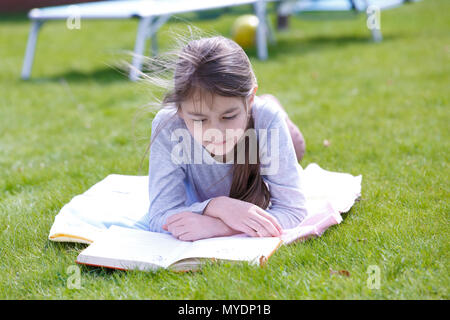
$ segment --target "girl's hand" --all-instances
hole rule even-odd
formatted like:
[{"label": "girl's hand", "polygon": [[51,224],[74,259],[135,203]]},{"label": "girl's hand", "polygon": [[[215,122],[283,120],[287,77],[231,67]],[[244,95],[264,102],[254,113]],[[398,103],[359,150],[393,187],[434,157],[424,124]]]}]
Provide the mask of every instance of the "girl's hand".
[{"label": "girl's hand", "polygon": [[221,236],[227,236],[239,233],[239,231],[234,230],[229,227],[222,221],[220,219],[191,212],[181,212],[173,215],[168,218],[165,225],[162,228],[167,231],[180,240],[187,241],[192,241]]},{"label": "girl's hand", "polygon": [[280,236],[283,230],[276,218],[272,216],[260,207],[251,203],[227,197],[219,197],[212,199],[205,209],[204,214],[214,217],[219,218],[232,229],[243,232],[253,237],[263,237]]}]

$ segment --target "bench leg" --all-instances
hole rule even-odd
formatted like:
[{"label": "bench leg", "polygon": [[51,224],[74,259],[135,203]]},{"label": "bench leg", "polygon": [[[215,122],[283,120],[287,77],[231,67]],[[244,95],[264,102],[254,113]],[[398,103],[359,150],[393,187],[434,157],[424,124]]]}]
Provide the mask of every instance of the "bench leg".
[{"label": "bench leg", "polygon": [[145,49],[145,45],[149,27],[151,26],[152,17],[146,17],[140,19],[137,33],[133,57],[132,62],[132,67],[130,71],[129,78],[132,82],[138,80],[139,76],[139,72],[142,66],[142,59]]},{"label": "bench leg", "polygon": [[36,43],[40,27],[42,26],[43,22],[42,20],[34,20],[32,23],[27,43],[25,55],[22,69],[21,78],[25,80],[30,78],[33,63]]},{"label": "bench leg", "polygon": [[257,55],[260,60],[265,60],[268,58],[267,39],[267,32],[268,32],[266,16],[266,4],[265,0],[259,0],[254,4],[256,16],[258,17],[259,21],[256,33],[257,49]]},{"label": "bench leg", "polygon": [[379,22],[380,16],[380,8],[375,6],[370,5],[369,1],[365,0],[366,24],[370,31],[371,31],[372,39],[375,42],[381,42],[383,38],[382,35],[379,24],[378,26],[376,25],[380,23]]},{"label": "bench leg", "polygon": [[151,47],[150,54],[154,56],[158,54],[158,50],[157,33],[161,26],[169,20],[171,16],[170,14],[166,14],[161,16],[153,21],[152,22],[148,31],[147,38],[151,38]]},{"label": "bench leg", "polygon": [[381,31],[378,29],[372,29],[371,32],[372,36],[372,40],[375,42],[381,42],[383,38],[382,35]]}]

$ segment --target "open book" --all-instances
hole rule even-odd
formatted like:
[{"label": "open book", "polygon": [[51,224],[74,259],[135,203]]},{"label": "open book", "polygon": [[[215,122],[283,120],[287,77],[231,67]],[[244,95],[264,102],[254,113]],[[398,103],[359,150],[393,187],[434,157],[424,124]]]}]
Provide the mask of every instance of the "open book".
[{"label": "open book", "polygon": [[189,270],[197,268],[203,261],[213,259],[239,261],[248,261],[259,265],[263,264],[280,245],[320,236],[330,227],[342,221],[341,213],[349,211],[361,193],[362,175],[356,176],[346,173],[328,171],[311,162],[302,172],[302,177],[308,215],[296,228],[285,229],[280,238],[253,238],[242,235],[201,240],[193,242],[183,242],[167,234],[149,232],[146,218],[149,205],[148,190],[148,176],[136,176],[112,174],[94,185],[82,194],[76,196],[60,210],[49,232],[49,240],[54,241],[63,241],[78,242],[90,244],[78,257],[76,262],[114,268],[148,270],[159,268],[169,268],[177,270]]},{"label": "open book", "polygon": [[112,226],[107,230],[77,256],[76,263],[125,270],[137,270],[146,271],[166,268],[175,271],[183,271],[196,270],[207,260],[247,261],[251,264],[262,266],[282,243],[281,239],[277,237],[254,238],[241,234],[228,237],[221,237],[192,241],[181,241],[168,234]]},{"label": "open book", "polygon": [[171,235],[127,228],[112,226],[101,235],[88,247],[78,255],[76,262],[82,264],[127,270],[138,270],[147,271],[165,268],[177,271],[186,271],[198,269],[202,263],[209,260],[246,261],[250,263],[262,266],[283,242],[277,237],[254,238],[243,235],[245,234],[226,237],[219,237],[188,242],[179,240]]},{"label": "open book", "polygon": [[252,237],[242,234],[226,237],[219,237],[188,242],[179,240],[171,235],[167,234],[114,226],[102,232],[93,243],[78,255],[76,262],[82,264],[127,270],[140,270],[144,271],[155,270],[159,268],[165,268],[178,271],[196,270],[207,260],[247,261],[251,264],[263,266],[271,256],[281,245],[303,240],[321,235],[329,226],[339,223],[342,219],[340,215],[318,214],[305,219],[304,223],[295,228],[285,230],[280,237]]}]

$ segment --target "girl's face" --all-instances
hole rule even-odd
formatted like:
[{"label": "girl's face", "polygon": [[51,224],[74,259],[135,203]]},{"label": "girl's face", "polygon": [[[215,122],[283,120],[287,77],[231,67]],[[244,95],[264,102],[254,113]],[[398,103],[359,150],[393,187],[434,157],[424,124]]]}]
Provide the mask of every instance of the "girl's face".
[{"label": "girl's face", "polygon": [[[244,98],[238,97],[227,97],[214,94],[204,94],[201,96],[198,94],[194,94],[191,99],[182,102],[178,112],[179,116],[184,120],[186,125],[192,136],[208,150],[213,155],[225,156],[232,151],[235,145],[243,135],[246,129],[248,118]],[[254,96],[254,92],[250,97],[246,99],[248,107],[248,115],[250,112]]]}]

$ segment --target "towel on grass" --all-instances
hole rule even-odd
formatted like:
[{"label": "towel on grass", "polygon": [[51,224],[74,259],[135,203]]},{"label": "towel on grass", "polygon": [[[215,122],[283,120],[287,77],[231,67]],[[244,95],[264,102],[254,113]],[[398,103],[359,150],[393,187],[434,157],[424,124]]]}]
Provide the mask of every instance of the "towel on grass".
[{"label": "towel on grass", "polygon": [[[49,239],[53,241],[78,242],[90,244],[105,230],[114,225],[124,227],[144,230],[148,230],[146,215],[149,207],[148,190],[148,176],[139,176],[111,174],[83,193],[72,198],[60,211],[56,216],[49,233]],[[325,170],[315,163],[310,163],[302,172],[308,216],[296,228],[284,230],[282,237],[285,245],[298,239],[304,239],[321,236],[326,229],[342,221],[341,213],[349,211],[361,193],[362,175],[354,176],[347,173],[334,172]]]}]

